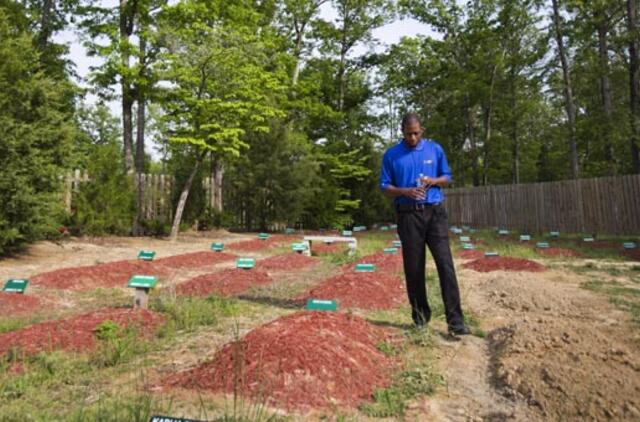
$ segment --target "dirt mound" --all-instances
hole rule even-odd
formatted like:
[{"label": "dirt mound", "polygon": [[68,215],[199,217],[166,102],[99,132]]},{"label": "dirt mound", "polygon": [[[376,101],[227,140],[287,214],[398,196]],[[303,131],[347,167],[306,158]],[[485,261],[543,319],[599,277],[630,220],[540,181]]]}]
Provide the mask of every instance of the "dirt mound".
[{"label": "dirt mound", "polygon": [[404,282],[398,277],[380,272],[367,273],[347,272],[328,279],[318,286],[297,297],[304,300],[308,298],[329,299],[337,300],[340,308],[379,309],[392,309],[404,303],[406,299],[406,290]]},{"label": "dirt mound", "polygon": [[295,271],[306,267],[318,265],[321,262],[316,258],[306,256],[296,253],[290,253],[288,254],[279,255],[257,261],[256,267],[260,269],[269,270]]},{"label": "dirt mound", "polygon": [[0,315],[7,316],[28,312],[37,309],[40,305],[40,300],[34,296],[14,293],[0,292]]},{"label": "dirt mound", "polygon": [[622,252],[623,256],[627,257],[629,259],[636,261],[640,261],[640,249],[632,249],[630,250],[625,250]]},{"label": "dirt mound", "polygon": [[538,254],[550,257],[579,257],[584,256],[577,251],[571,249],[554,247],[547,248],[539,248],[535,250]]},{"label": "dirt mound", "polygon": [[484,252],[479,250],[462,250],[457,253],[458,257],[462,259],[476,260],[484,257]]},{"label": "dirt mound", "polygon": [[388,254],[383,252],[379,252],[375,254],[364,257],[357,262],[363,264],[361,263],[374,264],[376,267],[376,271],[398,272],[403,270],[403,261],[401,251],[399,251],[395,254]]},{"label": "dirt mound", "polygon": [[50,321],[36,324],[14,331],[0,335],[0,356],[4,355],[9,350],[16,347],[28,354],[33,354],[43,351],[50,351],[60,349],[70,351],[87,351],[93,349],[96,343],[94,332],[97,326],[104,321],[111,320],[123,327],[134,326],[140,326],[140,333],[150,333],[165,319],[161,316],[147,310],[119,309],[105,309],[57,321]]},{"label": "dirt mound", "polygon": [[241,341],[228,344],[216,354],[212,361],[191,370],[173,375],[165,382],[165,386],[233,393],[237,389],[240,393],[285,409],[330,408],[337,406],[356,406],[369,399],[376,388],[384,387],[390,383],[390,376],[395,366],[393,361],[375,347],[387,338],[387,330],[372,325],[361,318],[340,313],[318,312],[299,312],[279,319],[249,332]]},{"label": "dirt mound", "polygon": [[616,242],[608,240],[595,240],[592,242],[586,242],[582,239],[577,239],[573,242],[579,246],[585,248],[608,249],[614,249],[619,248],[620,245]]},{"label": "dirt mound", "polygon": [[344,243],[337,243],[328,244],[321,242],[313,242],[311,250],[313,255],[319,255],[317,256],[325,255],[338,252],[343,251],[347,249],[347,245]]},{"label": "dirt mound", "polygon": [[463,267],[471,269],[480,272],[503,271],[526,271],[535,272],[544,271],[545,267],[537,262],[521,258],[507,257],[490,257],[488,258],[482,258],[469,262],[463,264]]},{"label": "dirt mound", "polygon": [[61,269],[40,274],[30,279],[34,285],[42,286],[48,288],[59,289],[82,290],[100,287],[108,288],[111,287],[124,287],[133,274],[143,274],[161,276],[169,275],[169,269],[163,266],[160,266],[153,262],[139,261],[117,261],[108,263],[91,266],[66,268]]},{"label": "dirt mound", "polygon": [[207,296],[211,294],[215,294],[225,296],[229,296],[241,293],[253,286],[271,284],[274,280],[268,276],[266,272],[256,270],[234,269],[228,269],[214,273],[201,275],[177,286],[176,291],[179,295],[190,296]]},{"label": "dirt mound", "polygon": [[235,255],[222,252],[203,251],[178,255],[159,259],[154,262],[155,266],[162,266],[170,268],[195,268],[204,267],[235,259]]}]

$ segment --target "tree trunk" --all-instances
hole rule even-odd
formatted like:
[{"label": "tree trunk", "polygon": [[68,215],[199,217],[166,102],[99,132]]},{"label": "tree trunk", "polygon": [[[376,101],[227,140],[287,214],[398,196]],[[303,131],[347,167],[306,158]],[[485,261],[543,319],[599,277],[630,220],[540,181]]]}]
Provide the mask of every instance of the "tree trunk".
[{"label": "tree trunk", "polygon": [[174,241],[178,238],[179,228],[186,203],[194,178],[198,171],[206,152],[202,152],[198,157],[191,173],[182,190],[176,210],[170,236],[170,241]]},{"label": "tree trunk", "polygon": [[[146,94],[140,83],[136,89],[137,99],[137,122],[136,145],[135,166],[138,174],[136,210],[136,216],[133,231],[136,236],[141,234],[141,221],[145,219],[144,210],[145,197],[144,186],[144,181],[141,175],[145,173],[145,136],[146,114]],[[144,79],[145,74],[146,46],[146,42],[145,38],[141,36],[139,40],[140,58],[141,67],[140,74],[140,78]]]},{"label": "tree trunk", "polygon": [[498,63],[495,63],[493,67],[491,75],[489,95],[488,103],[484,108],[484,135],[483,146],[484,150],[483,171],[483,184],[486,186],[488,182],[489,154],[489,143],[491,139],[492,130],[493,101],[495,82],[497,73]]},{"label": "tree trunk", "polygon": [[629,44],[629,72],[630,94],[630,117],[631,135],[630,139],[632,171],[640,174],[640,152],[639,148],[640,142],[640,107],[639,66],[640,66],[638,54],[638,34],[637,9],[636,0],[627,0],[627,21]]},{"label": "tree trunk", "polygon": [[42,3],[40,21],[40,30],[37,36],[37,44],[40,51],[44,51],[46,48],[50,38],[52,34],[51,21],[52,15],[55,13],[54,8],[54,0],[44,0]]},{"label": "tree trunk", "polygon": [[470,141],[472,165],[472,178],[473,186],[479,186],[480,182],[479,178],[478,165],[478,156],[477,144],[475,136],[475,126],[474,111],[468,102],[468,97],[467,99],[466,113],[467,121],[467,128],[469,140]]},{"label": "tree trunk", "polygon": [[562,66],[564,86],[565,108],[567,116],[570,134],[569,135],[570,162],[571,164],[571,177],[576,180],[579,176],[579,169],[577,148],[576,135],[576,109],[573,98],[572,87],[570,72],[564,45],[558,5],[558,0],[552,0],[553,8],[553,17],[555,36],[558,48],[558,52]]},{"label": "tree trunk", "polygon": [[[122,113],[123,131],[123,142],[125,170],[127,174],[131,174],[134,168],[133,151],[133,137],[132,114],[132,108],[134,100],[129,78],[121,74]],[[121,45],[125,45],[121,50],[121,63],[123,70],[123,74],[130,66],[130,56],[126,46],[128,44],[132,29],[132,24],[133,18],[129,16],[130,12],[128,4],[128,0],[120,0],[119,20],[120,38]]]},{"label": "tree trunk", "polygon": [[609,75],[608,42],[607,38],[608,30],[608,26],[605,14],[602,12],[598,12],[595,17],[597,22],[598,44],[600,67],[600,83],[603,111],[604,116],[606,120],[605,127],[605,131],[603,140],[605,143],[605,160],[611,164],[609,167],[609,175],[615,174],[616,170],[613,164],[613,138],[611,135],[614,130],[612,123],[613,109],[613,105],[611,87]]}]

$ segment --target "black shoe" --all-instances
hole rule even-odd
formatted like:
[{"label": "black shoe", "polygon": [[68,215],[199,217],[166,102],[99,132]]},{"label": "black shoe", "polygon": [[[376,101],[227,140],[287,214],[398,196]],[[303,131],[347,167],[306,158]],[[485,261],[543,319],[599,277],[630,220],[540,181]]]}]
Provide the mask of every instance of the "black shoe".
[{"label": "black shoe", "polygon": [[451,327],[450,326],[448,330],[450,335],[469,335],[471,334],[471,330],[465,325],[460,325],[462,326]]}]

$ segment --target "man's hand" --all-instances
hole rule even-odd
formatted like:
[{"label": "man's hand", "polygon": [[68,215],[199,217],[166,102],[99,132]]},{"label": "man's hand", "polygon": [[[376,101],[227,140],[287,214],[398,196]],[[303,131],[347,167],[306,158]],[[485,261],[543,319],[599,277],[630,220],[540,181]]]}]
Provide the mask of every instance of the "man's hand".
[{"label": "man's hand", "polygon": [[422,183],[427,189],[433,186],[445,187],[449,184],[449,179],[446,177],[441,176],[441,177],[436,178],[425,176],[424,175],[421,179]]},{"label": "man's hand", "polygon": [[405,196],[413,200],[419,201],[425,199],[426,187],[422,186],[423,187],[404,188],[404,196]]}]

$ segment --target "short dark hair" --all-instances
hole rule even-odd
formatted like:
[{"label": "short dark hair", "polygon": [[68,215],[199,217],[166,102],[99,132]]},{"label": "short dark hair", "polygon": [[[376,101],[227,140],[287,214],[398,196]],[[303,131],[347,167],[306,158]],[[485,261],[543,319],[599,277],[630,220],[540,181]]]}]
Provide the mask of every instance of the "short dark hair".
[{"label": "short dark hair", "polygon": [[417,123],[421,125],[421,121],[419,116],[415,113],[407,113],[402,117],[401,128],[403,129],[410,124],[415,123]]}]

